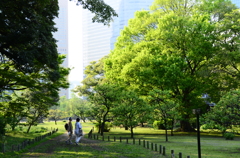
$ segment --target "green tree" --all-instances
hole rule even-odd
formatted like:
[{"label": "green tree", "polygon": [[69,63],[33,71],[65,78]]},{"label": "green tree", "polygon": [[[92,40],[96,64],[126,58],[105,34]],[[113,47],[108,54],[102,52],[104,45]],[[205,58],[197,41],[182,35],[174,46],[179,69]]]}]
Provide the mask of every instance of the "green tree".
[{"label": "green tree", "polygon": [[26,93],[25,92],[25,97],[28,98],[27,105],[26,104],[26,109],[28,113],[27,117],[27,121],[26,123],[28,127],[27,132],[28,133],[33,125],[37,125],[44,117],[47,117],[49,111],[48,111],[51,106],[54,105],[54,101],[50,101],[49,98],[50,100],[49,96],[47,96],[40,91],[33,91],[35,92],[30,91]]},{"label": "green tree", "polygon": [[[107,57],[103,57],[103,58],[97,61],[92,61],[86,68],[84,72],[84,73],[86,76],[81,83],[83,84],[81,85],[76,87],[76,88],[74,91],[76,94],[77,92],[79,96],[83,96],[92,104],[92,108],[88,113],[88,115],[92,118],[96,119],[96,122],[97,120],[99,126],[101,126],[102,122],[103,114],[104,116],[104,111],[99,104],[94,102],[93,100],[89,99],[89,97],[93,95],[94,89],[97,85],[102,83],[103,82],[105,77],[104,76],[103,63],[104,65],[103,60]],[[99,130],[98,133],[101,133],[101,127],[100,127],[97,129]]]},{"label": "green tree", "polygon": [[[0,85],[1,94],[5,90],[19,90],[12,86],[15,85],[31,86],[26,78],[33,73],[41,71],[47,71],[50,77],[53,82],[59,78],[58,71],[53,71],[58,69],[59,65],[57,63],[58,54],[56,47],[56,41],[53,37],[52,33],[56,31],[54,20],[58,15],[58,0],[53,0],[47,1],[35,0],[30,2],[25,0],[14,2],[12,1],[2,0],[0,6],[1,13],[0,16],[0,23],[1,27],[0,34],[0,70],[1,74]],[[113,17],[117,15],[112,8],[101,0],[87,0],[89,1],[79,0],[77,4],[81,4],[83,8],[88,10],[95,14],[93,21],[96,22],[100,22],[107,24],[111,21]],[[23,73],[18,73],[19,71]]]},{"label": "green tree", "polygon": [[[122,31],[116,42],[114,50],[110,53],[109,58],[105,60],[105,75],[107,79],[133,89],[141,95],[147,96],[150,91],[155,88],[163,90],[170,90],[172,93],[172,98],[175,98],[179,104],[178,112],[181,117],[181,126],[183,131],[194,131],[189,121],[192,116],[192,109],[199,108],[206,112],[206,105],[199,100],[202,93],[208,93],[215,103],[219,100],[222,92],[239,87],[239,51],[239,27],[239,11],[233,10],[237,8],[229,2],[224,0],[220,1],[216,0],[212,0],[210,4],[208,1],[200,1],[197,3],[193,0],[186,1],[184,0],[155,0],[155,1],[150,11],[140,11],[135,13],[135,18],[129,20],[129,24]],[[225,5],[225,9],[221,9],[221,5]]]},{"label": "green tree", "polygon": [[134,136],[133,130],[138,124],[141,117],[138,116],[141,114],[145,114],[144,118],[148,117],[146,115],[150,113],[151,111],[151,110],[150,106],[134,92],[132,91],[124,91],[119,95],[121,96],[119,101],[117,105],[111,110],[114,116],[114,123],[119,125],[123,124],[125,127],[125,129],[129,127],[130,129],[131,134],[131,138],[135,137]]},{"label": "green tree", "polygon": [[29,2],[25,0],[16,2],[3,0],[0,5],[1,14],[0,15],[0,24],[1,26],[0,33],[0,88],[1,98],[9,93],[5,91],[13,91],[36,87],[41,80],[48,80],[48,83],[53,82],[57,82],[61,80],[66,80],[66,78],[62,78],[63,71],[59,64],[59,60],[62,60],[57,53],[56,45],[56,41],[53,37],[52,33],[56,31],[54,20],[58,15],[58,0],[43,1],[37,0]]},{"label": "green tree", "polygon": [[240,116],[239,112],[240,108],[240,91],[238,90],[234,90],[225,94],[215,106],[211,108],[209,112],[204,115],[203,114],[204,121],[206,124],[206,128],[215,129],[219,129],[223,134],[225,133],[227,129],[229,129],[233,130],[234,125],[240,125]]},{"label": "green tree", "polygon": [[55,121],[55,125],[57,125],[57,120],[65,117],[64,112],[58,109],[50,109],[48,113],[48,117],[47,115],[48,119],[53,119]]},{"label": "green tree", "polygon": [[59,100],[59,109],[62,111],[66,111],[66,108],[68,105],[69,100],[65,97],[67,96],[61,96]]},{"label": "green tree", "polygon": [[[0,108],[4,117],[6,121],[12,128],[12,131],[17,126],[22,118],[27,118],[30,120],[28,133],[32,125],[36,124],[38,122],[33,122],[39,117],[46,116],[50,107],[54,105],[58,105],[57,103],[59,98],[58,94],[59,88],[66,88],[68,85],[65,76],[67,76],[69,72],[69,68],[64,68],[60,66],[59,68],[60,78],[54,82],[51,81],[45,71],[33,74],[32,74],[29,80],[34,83],[32,87],[15,86],[26,90],[15,92],[16,91],[8,92],[7,97],[4,97],[0,103]],[[58,61],[59,66],[63,61],[65,57],[63,56],[59,56]]]},{"label": "green tree", "polygon": [[88,101],[78,97],[76,95],[72,95],[72,97],[69,101],[69,108],[71,115],[77,116],[81,118],[81,121],[82,119],[85,123],[87,117],[88,117],[89,112],[91,109],[91,105]]},{"label": "green tree", "polygon": [[109,83],[101,83],[103,84],[99,84],[94,87],[93,91],[89,97],[90,102],[94,103],[92,104],[94,105],[98,107],[99,108],[93,108],[96,109],[98,113],[100,113],[102,117],[100,121],[101,121],[101,135],[103,135],[104,131],[105,122],[107,121],[107,117],[112,108],[115,106],[119,98],[118,97],[119,92],[121,88],[118,85]]},{"label": "green tree", "polygon": [[97,104],[95,104],[92,102],[91,101],[91,106],[92,106],[88,112],[87,111],[87,116],[88,114],[89,118],[91,121],[94,120],[97,122],[98,133],[102,133],[101,132],[102,119],[105,112],[104,109],[102,109],[101,105]]},{"label": "green tree", "polygon": [[78,85],[74,91],[74,92],[78,93],[79,96],[83,96],[88,97],[89,94],[90,96],[92,92],[91,91],[94,87],[102,82],[103,82],[104,78],[105,78],[104,73],[103,67],[104,63],[102,62],[107,58],[105,57],[104,57],[97,61],[94,61],[90,62],[90,63],[86,68],[84,72],[84,73],[86,76],[81,83],[82,83],[79,87]]},{"label": "green tree", "polygon": [[171,93],[168,91],[162,91],[157,89],[153,89],[153,90],[149,92],[149,95],[147,99],[149,103],[153,108],[154,109],[154,113],[153,118],[157,120],[163,120],[165,128],[165,131],[166,141],[168,141],[168,135],[167,131],[169,127],[169,122],[171,122],[171,126],[172,132],[173,134],[173,129],[175,119],[176,121],[177,111],[176,112],[177,107],[176,102],[173,101],[175,100],[171,98]]},{"label": "green tree", "polygon": [[17,70],[27,73],[39,71],[39,68],[48,67],[52,69],[57,69],[58,67],[57,61],[58,55],[56,47],[56,41],[53,37],[52,32],[58,31],[54,26],[54,20],[58,15],[58,1],[56,0],[43,1],[39,0],[32,1],[30,2],[26,0],[18,1],[12,1],[2,0],[0,6],[1,13],[0,16],[0,23],[1,27],[0,32],[0,44],[1,64],[3,64],[7,61],[11,61]]}]

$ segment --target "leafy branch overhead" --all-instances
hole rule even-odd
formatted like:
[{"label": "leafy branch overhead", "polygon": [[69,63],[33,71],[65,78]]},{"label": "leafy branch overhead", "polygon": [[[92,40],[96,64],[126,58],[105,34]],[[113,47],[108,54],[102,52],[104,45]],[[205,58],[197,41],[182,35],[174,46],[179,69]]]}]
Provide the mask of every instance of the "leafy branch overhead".
[{"label": "leafy branch overhead", "polygon": [[117,17],[118,16],[116,12],[115,12],[113,8],[112,8],[108,5],[102,0],[78,0],[77,5],[82,5],[83,8],[88,10],[92,12],[94,15],[94,17],[92,19],[93,22],[103,23],[105,25],[109,25],[109,24],[113,19],[113,17]]}]

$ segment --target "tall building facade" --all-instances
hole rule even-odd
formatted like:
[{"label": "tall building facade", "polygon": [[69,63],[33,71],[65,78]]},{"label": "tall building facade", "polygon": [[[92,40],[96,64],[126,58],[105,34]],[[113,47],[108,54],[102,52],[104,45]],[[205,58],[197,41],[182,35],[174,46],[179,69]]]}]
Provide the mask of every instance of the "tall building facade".
[{"label": "tall building facade", "polygon": [[[138,10],[142,10],[143,9],[148,10],[150,6],[153,2],[155,0],[103,0],[108,4],[117,12],[118,16],[118,17],[113,20],[115,21],[109,25],[111,26],[103,26],[103,24],[96,23],[92,23],[92,19],[93,15],[89,11],[84,9],[82,14],[83,16],[82,28],[83,30],[82,36],[83,44],[82,48],[83,60],[83,70],[92,61],[96,61],[108,54],[109,54],[112,49],[114,48],[114,44],[117,38],[120,34],[120,32],[127,24],[129,19],[134,17],[134,12]],[[239,7],[240,7],[240,0],[233,0],[231,1]]]},{"label": "tall building facade", "polygon": [[[54,20],[56,24],[56,29],[57,27],[58,31],[54,33],[54,36],[57,41],[57,49],[59,54],[63,54],[66,55],[66,58],[62,65],[65,67],[69,67],[68,58],[69,60],[68,53],[69,55],[68,50],[68,0],[58,0],[59,6],[59,13],[58,18],[57,18]],[[66,96],[68,99],[69,97],[69,89],[61,89],[59,93],[60,96]]]},{"label": "tall building facade", "polygon": [[63,54],[67,56],[66,57],[62,65],[63,66],[67,68],[71,68],[70,74],[67,78],[68,82],[70,83],[70,87],[67,89],[61,89],[59,93],[60,96],[65,96],[68,98],[72,97],[71,96],[71,90],[75,88],[78,84],[79,85],[82,80],[82,66],[81,45],[78,43],[81,43],[81,21],[82,23],[81,17],[82,9],[81,7],[76,5],[77,1],[77,0],[72,1],[66,0],[58,0],[59,9],[59,13],[58,17],[54,20],[56,24],[55,26],[58,30],[58,31],[54,33],[54,36],[57,41],[57,49],[59,54]]},{"label": "tall building facade", "polygon": [[129,19],[134,17],[134,12],[138,10],[149,10],[150,5],[152,4],[154,0],[104,0],[104,2],[111,6],[117,13],[118,15],[110,25],[111,26],[104,26],[103,24],[97,23],[92,23],[92,20],[93,14],[87,10],[83,10],[83,14],[82,12],[83,18],[82,26],[83,32],[82,30],[83,45],[82,49],[83,55],[83,70],[92,61],[96,61],[100,59],[110,53],[110,50],[112,50],[114,46],[114,44],[117,38],[120,34],[120,32],[128,23]]}]

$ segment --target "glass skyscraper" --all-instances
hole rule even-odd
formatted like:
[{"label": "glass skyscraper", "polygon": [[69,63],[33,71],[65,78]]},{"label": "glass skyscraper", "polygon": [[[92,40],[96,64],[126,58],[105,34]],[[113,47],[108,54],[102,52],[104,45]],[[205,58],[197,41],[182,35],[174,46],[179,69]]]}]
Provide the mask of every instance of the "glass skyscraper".
[{"label": "glass skyscraper", "polygon": [[83,69],[92,61],[96,61],[100,59],[106,55],[109,54],[111,49],[113,49],[116,39],[120,34],[121,29],[123,29],[127,24],[129,19],[134,17],[134,12],[138,10],[149,10],[150,5],[152,4],[154,0],[104,0],[104,2],[111,6],[117,13],[118,15],[110,25],[111,26],[104,26],[103,24],[99,23],[92,23],[92,20],[93,14],[89,12],[90,11],[84,9],[83,12],[83,20],[82,25],[83,33],[82,35],[83,45],[82,49],[83,53]]},{"label": "glass skyscraper", "polygon": [[[58,18],[55,19],[56,26],[55,26],[58,30],[58,31],[54,33],[54,36],[57,41],[57,49],[59,54],[65,54],[66,56],[66,58],[63,64],[61,64],[65,67],[68,67],[68,31],[68,0],[58,0],[59,6],[59,13]],[[69,97],[69,90],[67,89],[61,89],[59,93],[60,96],[66,96],[68,99]]]}]

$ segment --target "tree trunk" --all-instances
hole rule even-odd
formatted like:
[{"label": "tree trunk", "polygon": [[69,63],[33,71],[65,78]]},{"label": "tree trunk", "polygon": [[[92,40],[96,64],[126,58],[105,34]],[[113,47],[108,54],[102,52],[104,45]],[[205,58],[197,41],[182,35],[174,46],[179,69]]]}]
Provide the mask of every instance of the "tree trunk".
[{"label": "tree trunk", "polygon": [[181,126],[181,131],[186,132],[195,132],[195,129],[193,128],[188,120],[183,120],[180,122]]},{"label": "tree trunk", "polygon": [[133,127],[132,126],[130,127],[131,133],[131,138],[133,138]]},{"label": "tree trunk", "polygon": [[57,122],[55,118],[55,125],[57,125]]},{"label": "tree trunk", "polygon": [[128,130],[127,120],[126,122],[125,120],[124,126],[125,130]]},{"label": "tree trunk", "polygon": [[28,134],[32,125],[30,123],[29,126],[27,130],[27,132]]},{"label": "tree trunk", "polygon": [[167,122],[165,118],[164,121],[165,127],[165,131],[166,143],[168,140],[168,135],[167,131],[168,127],[167,126]]},{"label": "tree trunk", "polygon": [[96,127],[98,130],[98,134],[102,133],[101,132],[101,120],[97,120],[98,123]]},{"label": "tree trunk", "polygon": [[101,125],[101,136],[103,136],[104,132],[105,121],[103,121]]},{"label": "tree trunk", "polygon": [[101,131],[101,124],[103,123],[99,122],[98,128],[98,132],[100,135]]},{"label": "tree trunk", "polygon": [[174,118],[172,121],[171,132],[171,136],[174,136],[173,132],[174,124]]},{"label": "tree trunk", "polygon": [[109,111],[107,111],[103,116],[103,120],[101,128],[101,136],[103,136],[104,130],[106,119],[106,117]]}]

